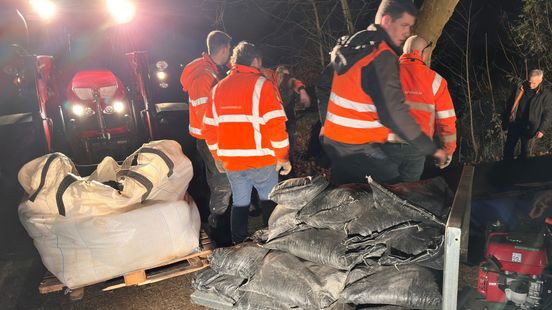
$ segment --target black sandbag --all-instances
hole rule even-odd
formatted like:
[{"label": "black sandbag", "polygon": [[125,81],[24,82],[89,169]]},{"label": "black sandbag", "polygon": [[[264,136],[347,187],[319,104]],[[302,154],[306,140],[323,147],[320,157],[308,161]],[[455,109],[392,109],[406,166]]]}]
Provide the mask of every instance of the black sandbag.
[{"label": "black sandbag", "polygon": [[[433,260],[441,253],[444,238],[441,228],[425,224],[421,224],[406,222],[387,229],[377,234],[367,237],[358,235],[350,237],[342,243],[350,247],[361,248],[365,252],[373,247],[378,247],[383,246],[385,249],[378,258],[374,255],[368,256],[364,255],[365,258],[371,258],[381,265],[396,265],[407,264],[415,262],[423,262]],[[429,264],[438,270],[440,266],[433,263]]]},{"label": "black sandbag", "polygon": [[302,225],[301,221],[297,217],[297,209],[289,208],[285,205],[277,205],[270,218],[268,223],[267,240],[271,240],[283,235],[289,233],[296,231],[303,230],[309,227]]},{"label": "black sandbag", "polygon": [[388,305],[394,305],[404,307],[410,309],[440,309],[442,298],[433,273],[429,269],[415,265],[406,265],[404,266],[394,266],[364,267],[358,268],[357,273],[365,272],[366,276],[347,284],[341,295],[341,300],[348,303],[359,304]]},{"label": "black sandbag", "polygon": [[299,221],[303,222],[312,227],[339,230],[344,230],[345,225],[352,220],[357,218],[363,213],[365,209],[373,207],[373,196],[369,184],[347,184],[335,188],[327,189],[316,197],[299,211],[297,217]]},{"label": "black sandbag", "polygon": [[234,303],[227,298],[225,298],[216,293],[205,291],[196,290],[190,295],[190,299],[193,304],[203,306],[212,309],[225,310],[229,310],[233,309]]},{"label": "black sandbag", "polygon": [[[239,300],[234,305],[232,309],[239,310],[269,310],[294,309],[299,310],[303,308],[294,307],[282,303],[277,300],[271,298],[267,296],[250,292],[244,292],[241,296]],[[345,304],[336,302],[329,307],[324,310],[354,310],[357,308],[353,305],[349,304]]]},{"label": "black sandbag", "polygon": [[215,249],[209,257],[209,262],[212,269],[219,273],[245,278],[249,278],[253,276],[262,263],[263,259],[268,252],[268,250],[258,246],[256,243],[248,242],[231,247]]},{"label": "black sandbag", "polygon": [[239,289],[243,291],[250,292],[267,296],[284,304],[305,309],[323,309],[332,305],[337,299],[344,287],[346,279],[346,273],[337,270],[328,266],[319,265],[309,262],[304,261],[290,254],[278,251],[271,251],[265,258],[260,269],[250,281]]},{"label": "black sandbag", "polygon": [[232,309],[241,310],[272,310],[289,309],[293,307],[283,303],[277,300],[264,295],[251,292],[243,292],[241,296]]},{"label": "black sandbag", "polygon": [[286,180],[281,182],[273,189],[269,195],[270,199],[278,204],[282,204],[292,208],[299,209],[309,202],[326,188],[330,184],[321,176],[307,176],[309,177],[295,178]]},{"label": "black sandbag", "polygon": [[[280,250],[309,261],[343,270],[349,270],[367,257],[370,249],[366,249],[366,246],[360,242],[346,244],[343,242],[347,240],[347,234],[343,231],[337,231],[331,230],[310,228],[306,230],[295,232],[275,239],[261,245],[267,249]],[[384,251],[380,251],[376,256],[381,255]]]},{"label": "black sandbag", "polygon": [[387,189],[395,194],[399,197],[436,215],[440,219],[444,221],[446,220],[455,195],[442,177],[437,177],[415,182],[408,182],[391,185],[386,185]]},{"label": "black sandbag", "polygon": [[388,249],[384,255],[377,262],[382,265],[396,265],[410,263],[418,263],[434,269],[442,269],[442,260],[444,240],[444,234],[442,228],[430,225],[420,224],[415,227],[411,232],[394,235],[392,233],[386,244]]},{"label": "black sandbag", "polygon": [[445,223],[436,215],[419,206],[416,206],[401,198],[369,178],[369,182],[372,189],[374,204],[368,208],[362,209],[362,213],[358,218],[353,220],[347,224],[346,229],[349,235],[357,235],[368,236],[394,226],[407,222],[412,222],[427,223],[438,226],[444,227]]},{"label": "black sandbag", "polygon": [[210,292],[216,295],[226,303],[228,302],[234,304],[239,298],[240,293],[238,288],[248,280],[239,277],[222,274],[220,274],[210,268],[207,268],[196,273],[192,281],[192,286],[197,290],[205,292]]},{"label": "black sandbag", "polygon": [[411,309],[403,307],[390,305],[358,305],[354,308],[357,310],[411,310]]}]

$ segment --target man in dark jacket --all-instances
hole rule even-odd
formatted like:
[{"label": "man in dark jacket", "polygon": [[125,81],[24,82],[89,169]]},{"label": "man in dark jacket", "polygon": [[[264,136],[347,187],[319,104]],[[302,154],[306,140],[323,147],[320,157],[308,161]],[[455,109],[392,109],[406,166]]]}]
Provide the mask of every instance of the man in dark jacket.
[{"label": "man in dark jacket", "polygon": [[519,139],[521,142],[521,152],[519,156],[520,159],[526,159],[530,152],[531,147],[535,139],[541,139],[550,125],[550,115],[552,112],[552,95],[549,90],[544,87],[543,82],[544,75],[542,70],[531,70],[529,81],[521,85],[517,91],[513,105],[510,111],[508,132],[504,150],[504,160],[512,160],[514,157],[514,151]]},{"label": "man in dark jacket", "polygon": [[421,154],[434,156],[438,163],[445,163],[446,157],[444,150],[438,149],[431,139],[423,133],[420,127],[411,116],[400,84],[398,56],[402,53],[400,47],[409,36],[416,19],[417,11],[410,0],[383,0],[377,12],[374,25],[353,35],[343,44],[337,44],[332,53],[332,66],[334,70],[332,81],[331,93],[328,97],[327,112],[322,131],[325,149],[332,162],[332,182],[337,184],[366,182],[366,177],[370,176],[377,181],[385,183],[394,183],[402,181],[399,171],[399,165],[392,158],[401,156],[385,146],[393,135],[397,135],[404,141],[414,146]]}]

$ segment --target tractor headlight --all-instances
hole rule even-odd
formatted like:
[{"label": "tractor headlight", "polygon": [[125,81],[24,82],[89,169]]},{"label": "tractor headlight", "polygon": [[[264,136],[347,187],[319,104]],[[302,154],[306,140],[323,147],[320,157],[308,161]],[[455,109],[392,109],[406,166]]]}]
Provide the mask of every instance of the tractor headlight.
[{"label": "tractor headlight", "polygon": [[159,60],[161,61],[157,61],[155,67],[156,65],[156,67],[159,71],[163,71],[167,69],[168,67],[168,63],[164,60]]},{"label": "tractor headlight", "polygon": [[85,110],[84,106],[79,104],[76,104],[72,106],[72,112],[77,116],[82,116],[84,114]]},{"label": "tractor headlight", "polygon": [[89,107],[85,107],[84,105],[80,104],[74,104],[73,106],[72,104],[71,110],[74,115],[78,117],[85,116],[87,116],[95,114],[94,110],[93,109]]},{"label": "tractor headlight", "polygon": [[53,18],[57,11],[57,7],[55,3],[50,0],[30,0],[29,2],[32,8],[39,17],[45,20],[49,20]]},{"label": "tractor headlight", "polygon": [[134,17],[136,13],[136,7],[132,0],[106,0],[107,7],[110,13],[114,19],[118,24],[125,24],[130,22]]},{"label": "tractor headlight", "polygon": [[125,111],[125,104],[121,101],[115,101],[112,106],[113,106],[113,110],[117,113],[121,113]]},{"label": "tractor headlight", "polygon": [[163,71],[157,71],[156,75],[158,80],[161,81],[163,81],[167,79],[167,73]]},{"label": "tractor headlight", "polygon": [[155,72],[159,87],[164,88],[168,88],[168,74],[167,72],[168,64],[165,60],[161,60],[156,62],[155,66],[156,68],[156,72]]}]

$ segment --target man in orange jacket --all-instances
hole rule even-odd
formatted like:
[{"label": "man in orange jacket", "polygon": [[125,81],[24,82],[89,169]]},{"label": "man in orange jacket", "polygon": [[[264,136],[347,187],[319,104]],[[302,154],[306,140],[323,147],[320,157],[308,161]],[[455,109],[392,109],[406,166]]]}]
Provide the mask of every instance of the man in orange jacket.
[{"label": "man in orange jacket", "polygon": [[[296,78],[292,77],[289,67],[285,65],[278,65],[275,70],[267,69],[263,69],[263,74],[277,86],[287,119],[286,124],[286,129],[288,134],[290,146],[289,147],[289,156],[290,162],[294,165],[296,125],[296,102],[300,103],[303,108],[308,108],[310,105],[310,97],[307,92],[304,83]],[[293,172],[287,176],[292,177]]]},{"label": "man in orange jacket", "polygon": [[184,91],[188,93],[189,99],[189,134],[197,139],[197,150],[204,163],[207,182],[210,188],[209,217],[209,224],[214,230],[214,238],[219,246],[225,246],[230,244],[230,227],[228,215],[226,211],[229,205],[231,192],[230,186],[226,174],[219,172],[204,140],[204,135],[202,131],[203,119],[212,87],[220,80],[224,78],[230,56],[231,40],[230,36],[220,31],[211,31],[207,37],[208,53],[204,54],[191,62],[184,68],[180,80]]},{"label": "man in orange jacket", "polygon": [[229,76],[220,81],[212,90],[204,120],[203,131],[209,148],[213,157],[226,172],[232,188],[231,231],[233,243],[242,242],[247,236],[249,206],[253,186],[257,189],[263,211],[263,219],[266,226],[275,205],[267,196],[278,181],[278,170],[283,175],[287,175],[291,170],[291,165],[288,159],[289,141],[285,126],[286,118],[276,86],[261,73],[262,61],[260,51],[251,43],[241,42],[234,48],[231,60],[232,67]]},{"label": "man in orange jacket", "polygon": [[382,0],[377,12],[374,25],[349,37],[345,42],[338,43],[332,52],[332,66],[334,70],[331,91],[328,97],[328,106],[323,131],[323,141],[326,152],[331,160],[332,183],[337,184],[366,182],[366,177],[371,175],[374,180],[384,183],[394,183],[402,181],[398,164],[392,159],[396,154],[387,153],[386,145],[394,134],[412,145],[424,155],[433,155],[439,163],[444,163],[446,159],[445,151],[437,147],[410,115],[400,83],[398,63],[398,54],[402,54],[400,47],[410,35],[410,31],[416,21],[417,9],[410,0]]},{"label": "man in orange jacket", "polygon": [[[448,90],[447,82],[441,76],[426,65],[430,58],[432,44],[418,36],[412,36],[406,40],[403,50],[404,54],[400,57],[400,76],[402,86],[410,113],[427,136],[432,138],[436,133],[442,147],[447,155],[447,161],[438,166],[442,169],[449,165],[456,147],[456,117],[452,99]],[[389,152],[396,154],[395,160],[399,163],[399,170],[402,181],[415,181],[419,180],[424,168],[425,156],[414,147],[396,136],[391,138],[393,143],[386,144],[386,149],[395,149],[397,152]]]}]

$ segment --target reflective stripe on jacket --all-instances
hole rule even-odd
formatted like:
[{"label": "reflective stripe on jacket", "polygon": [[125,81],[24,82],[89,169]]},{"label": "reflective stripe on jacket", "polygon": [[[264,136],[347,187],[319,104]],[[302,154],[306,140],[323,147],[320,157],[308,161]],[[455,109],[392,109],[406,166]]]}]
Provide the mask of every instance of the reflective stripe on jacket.
[{"label": "reflective stripe on jacket", "polygon": [[418,52],[407,54],[403,54],[400,58],[400,75],[402,87],[406,98],[406,102],[409,106],[411,114],[427,136],[433,137],[436,130],[440,141],[448,155],[452,155],[456,148],[456,117],[453,103],[445,79],[425,65]]},{"label": "reflective stripe on jacket", "polygon": [[222,160],[227,171],[236,171],[264,167],[288,160],[289,143],[285,125],[286,117],[274,84],[261,74],[259,70],[255,68],[236,64],[232,69],[229,76],[219,82],[212,90],[204,120],[203,132],[208,146],[214,158]]},{"label": "reflective stripe on jacket", "polygon": [[379,47],[352,66],[345,74],[340,75],[334,73],[332,85],[324,127],[324,136],[341,143],[354,144],[361,144],[374,142],[381,143],[387,141],[390,131],[380,123],[376,107],[372,99],[362,88],[360,81],[361,72],[363,68],[367,66],[384,51],[391,50],[385,42],[381,42]]},{"label": "reflective stripe on jacket", "polygon": [[218,70],[217,66],[213,61],[208,54],[204,54],[201,58],[196,59],[187,65],[183,71],[180,80],[183,87],[183,90],[187,92],[189,97],[189,133],[194,137],[200,139],[205,139],[202,133],[203,119],[207,105],[208,100],[212,87],[218,80],[217,74]]}]

